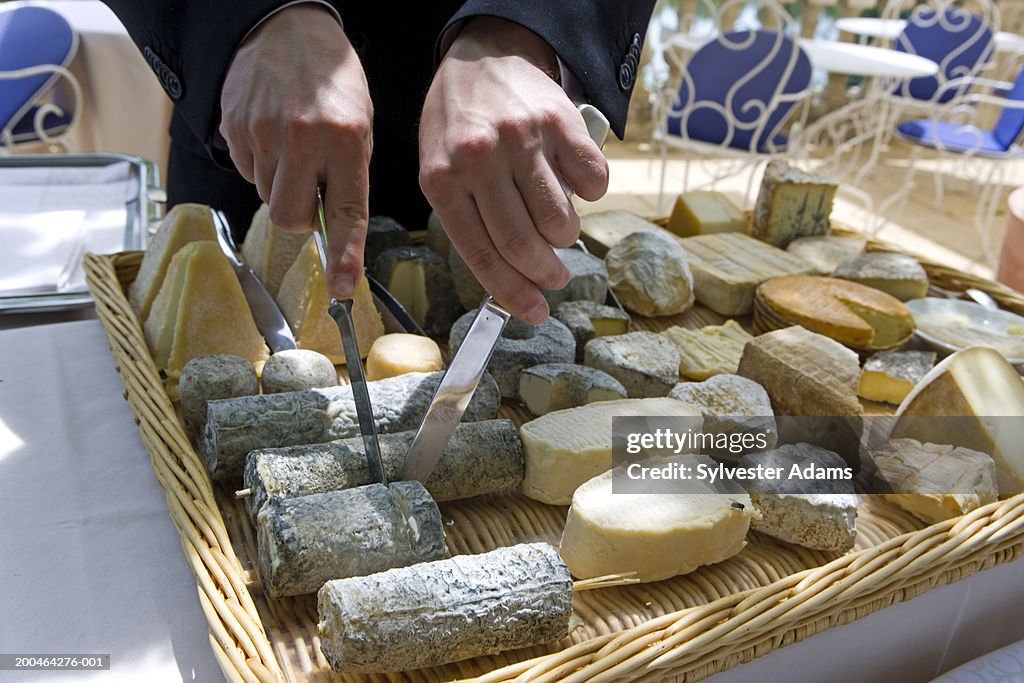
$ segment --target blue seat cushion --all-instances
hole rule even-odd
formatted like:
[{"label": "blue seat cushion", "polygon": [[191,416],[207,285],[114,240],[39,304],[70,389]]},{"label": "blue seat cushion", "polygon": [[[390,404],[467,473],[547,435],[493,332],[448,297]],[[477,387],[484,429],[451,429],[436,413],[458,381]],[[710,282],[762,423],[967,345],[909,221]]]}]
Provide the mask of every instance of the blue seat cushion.
[{"label": "blue seat cushion", "polygon": [[1004,155],[1009,147],[1002,145],[991,131],[962,124],[931,119],[921,119],[901,123],[897,127],[898,132],[905,138],[926,146],[961,152],[969,152],[992,155]]},{"label": "blue seat cushion", "polygon": [[[34,105],[13,127],[12,132],[13,142],[18,143],[30,142],[40,139],[34,127],[34,119],[39,107]],[[70,126],[72,117],[70,111],[59,114],[52,113],[43,118],[43,130],[52,137],[64,132]],[[0,146],[4,142],[0,140]]]},{"label": "blue seat cushion", "polygon": [[[16,71],[42,65],[67,66],[74,54],[77,44],[77,38],[67,21],[59,14],[47,8],[34,6],[22,6],[6,9],[0,3],[0,71]],[[51,72],[15,79],[0,80],[0,128],[22,120],[28,110],[50,86],[56,78]]]},{"label": "blue seat cushion", "polygon": [[[981,18],[963,9],[945,9],[940,16],[935,9],[923,9],[915,12],[903,32],[896,40],[893,47],[896,51],[912,53],[935,61],[942,68],[941,78],[945,81],[961,77],[977,75],[981,67],[991,59],[995,47],[991,28]],[[896,95],[919,100],[929,100],[937,93],[940,81],[935,75],[911,79],[908,84],[897,91]],[[958,93],[953,90],[944,90],[938,101],[943,104],[954,98]]]}]

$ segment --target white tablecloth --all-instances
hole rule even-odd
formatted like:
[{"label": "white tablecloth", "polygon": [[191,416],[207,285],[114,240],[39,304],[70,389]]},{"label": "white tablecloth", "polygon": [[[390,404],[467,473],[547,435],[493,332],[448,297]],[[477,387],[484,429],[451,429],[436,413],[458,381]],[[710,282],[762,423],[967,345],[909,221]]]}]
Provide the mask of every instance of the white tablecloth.
[{"label": "white tablecloth", "polygon": [[[83,321],[0,331],[0,653],[111,653],[113,670],[86,674],[0,674],[0,681],[217,681],[223,678],[212,656],[194,581],[126,402],[99,321]],[[1024,637],[1024,561],[1003,565],[798,643],[711,678],[712,683],[801,682],[922,681]]]},{"label": "white tablecloth", "polygon": [[8,4],[28,4],[48,7],[63,15],[79,35],[79,48],[70,68],[82,87],[84,101],[80,121],[65,143],[69,152],[107,152],[137,155],[152,160],[160,166],[161,178],[166,178],[166,166],[169,142],[168,129],[172,108],[171,101],[161,87],[157,78],[113,12],[97,0],[27,0]]}]

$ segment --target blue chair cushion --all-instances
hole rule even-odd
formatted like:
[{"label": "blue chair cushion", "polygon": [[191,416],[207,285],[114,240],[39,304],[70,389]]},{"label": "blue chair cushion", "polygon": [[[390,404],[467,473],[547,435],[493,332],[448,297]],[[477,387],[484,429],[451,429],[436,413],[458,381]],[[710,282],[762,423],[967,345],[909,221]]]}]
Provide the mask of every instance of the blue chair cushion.
[{"label": "blue chair cushion", "polygon": [[991,131],[957,123],[930,119],[921,119],[901,123],[896,128],[903,138],[925,146],[960,152],[970,152],[999,156],[1005,154],[1010,146],[1001,143]]},{"label": "blue chair cushion", "polygon": [[[942,81],[976,75],[980,67],[991,59],[994,48],[993,32],[981,18],[963,9],[947,9],[940,18],[935,9],[926,9],[913,14],[901,35],[896,39],[894,47],[897,51],[908,52],[930,59],[940,65]],[[940,83],[939,77],[928,76],[911,79],[907,87],[901,88],[898,94],[921,100],[929,100],[935,95]],[[958,93],[948,89],[937,99],[941,103],[948,102]]]},{"label": "blue chair cushion", "polygon": [[[993,129],[993,133],[998,142],[1008,148],[1013,145],[1024,129],[1024,109],[1004,108]],[[1008,101],[1024,102],[1024,68],[1022,68],[1016,78],[1012,88],[1004,95]]]},{"label": "blue chair cushion", "polygon": [[[74,54],[77,44],[77,39],[70,25],[61,15],[44,7],[22,6],[4,10],[0,4],[0,71],[13,71],[41,65],[67,66]],[[36,76],[0,80],[0,130],[13,122],[20,122],[42,93],[48,89],[56,78],[52,73],[45,73]]]},{"label": "blue chair cushion", "polygon": [[[811,66],[808,57],[792,40],[778,33],[758,30],[730,32],[699,48],[686,67],[693,85],[692,99],[685,77],[679,89],[679,104],[669,115],[667,128],[670,135],[683,136],[682,114],[688,105],[693,104],[686,117],[686,138],[738,149],[765,152],[784,148],[787,141],[785,136],[777,134],[768,139],[792,107],[793,102],[771,103],[776,93],[795,94],[807,89],[811,76]],[[730,140],[727,122],[721,112],[714,109],[712,104],[717,104],[728,110],[739,124],[734,129]],[[756,124],[762,119],[766,106],[769,110],[762,134],[758,136]],[[730,92],[735,87],[731,102],[727,102]]]},{"label": "blue chair cushion", "polygon": [[[34,119],[39,107],[34,106],[11,128],[13,143],[21,143],[35,141],[40,139],[34,124]],[[44,117],[42,124],[45,132],[52,137],[64,132],[71,124],[72,114],[68,111],[61,114],[51,113]]]}]

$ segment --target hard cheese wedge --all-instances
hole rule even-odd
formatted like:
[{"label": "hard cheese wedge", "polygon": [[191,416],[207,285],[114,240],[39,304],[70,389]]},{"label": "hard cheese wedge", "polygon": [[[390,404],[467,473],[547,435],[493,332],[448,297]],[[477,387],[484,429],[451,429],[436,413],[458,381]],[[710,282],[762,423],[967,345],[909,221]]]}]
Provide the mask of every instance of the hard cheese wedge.
[{"label": "hard cheese wedge", "polygon": [[[329,301],[318,251],[313,237],[309,237],[284,277],[276,299],[294,334],[299,348],[315,350],[325,355],[335,364],[345,364],[346,361],[337,324],[328,313]],[[375,340],[384,334],[384,327],[371,295],[368,282],[364,276],[356,285],[352,314],[360,354],[365,358]]]},{"label": "hard cheese wedge", "polygon": [[926,272],[919,262],[911,256],[897,253],[871,252],[848,260],[836,268],[833,276],[856,282],[881,290],[902,301],[906,301],[926,296],[928,290],[929,282]]},{"label": "hard cheese wedge", "polygon": [[630,212],[621,210],[615,210],[588,214],[581,216],[581,238],[589,251],[596,256],[603,258],[609,249],[624,237],[635,232],[651,230],[660,231],[670,234],[662,228],[655,224]]},{"label": "hard cheese wedge", "polygon": [[[742,550],[751,519],[757,515],[747,495],[740,493],[722,493],[711,484],[694,476],[672,481],[670,492],[613,492],[613,478],[627,478],[626,468],[621,466],[591,479],[578,488],[573,496],[560,545],[560,553],[571,573],[579,579],[634,572],[641,582],[660,581],[729,558]],[[696,473],[698,464],[713,469],[716,463],[707,456],[692,455],[651,458],[642,463],[651,467],[686,466]]]},{"label": "hard cheese wedge", "polygon": [[861,371],[858,394],[865,399],[899,405],[914,387],[934,366],[936,354],[932,352],[908,351],[876,353],[866,361]]},{"label": "hard cheese wedge", "polygon": [[170,210],[161,222],[160,227],[150,242],[141,262],[138,274],[129,289],[129,300],[139,319],[145,321],[164,279],[171,260],[181,247],[191,242],[204,240],[213,241],[217,240],[210,207],[198,204],[179,204]]},{"label": "hard cheese wedge", "polygon": [[997,466],[999,495],[1012,495],[1024,491],[1024,383],[1012,365],[997,351],[984,347],[973,347],[958,352],[946,358],[924,377],[896,411],[898,419],[891,433],[891,438],[912,438],[919,441],[960,446],[991,455]]},{"label": "hard cheese wedge", "polygon": [[571,502],[573,493],[580,484],[612,468],[612,425],[614,416],[656,416],[689,418],[686,424],[697,431],[703,423],[700,410],[681,401],[669,398],[649,398],[599,402],[546,414],[521,426],[520,435],[523,444],[525,471],[523,491],[527,496],[544,503],[555,505],[566,505]]},{"label": "hard cheese wedge", "polygon": [[699,235],[726,232],[744,232],[747,226],[747,219],[743,212],[725,195],[715,191],[696,190],[680,194],[675,203],[667,226],[670,231],[681,237],[689,237]]},{"label": "hard cheese wedge", "polygon": [[718,313],[728,316],[746,315],[752,312],[755,288],[763,282],[774,277],[807,273],[811,272],[811,267],[800,259],[781,250],[740,233],[725,233],[686,238],[682,240],[694,278],[694,288],[697,301]]},{"label": "hard cheese wedge", "polygon": [[308,233],[289,232],[275,225],[270,219],[268,206],[264,204],[257,211],[252,220],[251,225],[241,249],[243,258],[258,276],[271,296],[276,296],[284,276],[308,238]]},{"label": "hard cheese wedge", "polygon": [[201,241],[188,244],[181,248],[171,261],[167,274],[144,325],[144,331],[158,369],[165,371],[172,396],[176,397],[178,381],[186,364],[194,358],[217,354],[229,354],[241,357],[261,367],[269,356],[269,352],[254,322],[235,272],[215,241]]}]

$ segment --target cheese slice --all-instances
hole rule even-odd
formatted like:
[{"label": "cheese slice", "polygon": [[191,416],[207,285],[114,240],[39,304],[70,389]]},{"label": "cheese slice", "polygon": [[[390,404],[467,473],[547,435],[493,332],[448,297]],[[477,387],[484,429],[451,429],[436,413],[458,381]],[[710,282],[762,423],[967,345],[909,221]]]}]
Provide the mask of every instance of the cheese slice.
[{"label": "cheese slice", "polygon": [[817,276],[794,276],[770,279],[757,289],[757,300],[768,308],[770,313],[792,324],[797,324],[857,349],[882,350],[894,347],[906,341],[915,331],[913,315],[902,302],[883,292],[855,282]]},{"label": "cheese slice", "polygon": [[207,240],[216,242],[217,238],[210,207],[204,205],[187,203],[174,206],[163,219],[155,235],[150,241],[139,268],[138,274],[129,288],[129,300],[140,321],[145,321],[150,311],[153,301],[161,287],[171,260],[178,250],[186,244],[196,241]]},{"label": "cheese slice", "polygon": [[661,231],[668,235],[672,234],[659,226],[633,213],[622,210],[609,211],[586,214],[580,217],[581,229],[580,237],[590,253],[602,258],[607,254],[608,250],[623,238],[635,232],[648,230]]},{"label": "cheese slice", "polygon": [[886,449],[870,453],[875,469],[876,489],[886,494],[886,499],[929,524],[935,523],[965,514],[981,506],[997,500],[996,468],[992,458],[983,453],[960,447],[925,443],[910,439],[893,439]]},{"label": "cheese slice", "polygon": [[696,190],[680,194],[675,203],[667,225],[668,229],[680,237],[684,237],[725,232],[745,232],[747,225],[747,217],[728,197],[717,191]]},{"label": "cheese slice", "polygon": [[940,363],[920,381],[896,411],[898,419],[891,433],[891,438],[912,438],[922,442],[954,445],[986,453],[994,459],[997,469],[999,494],[1004,496],[1024,492],[1024,402],[1024,383],[1012,365],[997,351],[984,347],[972,347],[953,354]]},{"label": "cheese slice", "polygon": [[718,374],[735,374],[745,345],[753,336],[749,334],[734,320],[729,320],[719,326],[708,326],[695,330],[673,325],[660,333],[674,343],[680,355],[679,374],[684,378],[692,380],[706,380]]},{"label": "cheese slice", "polygon": [[429,337],[403,333],[393,333],[380,336],[373,342],[366,359],[366,376],[369,382],[412,372],[434,372],[443,369],[442,355],[439,346]]},{"label": "cheese slice", "polygon": [[144,325],[144,331],[158,369],[166,373],[169,390],[173,398],[177,397],[178,380],[186,364],[192,359],[207,355],[226,354],[238,356],[256,364],[259,369],[269,356],[269,351],[255,324],[234,270],[216,242],[200,241],[184,245],[171,260],[164,282],[154,301]]},{"label": "cheese slice", "polygon": [[860,283],[887,293],[902,301],[906,301],[926,296],[929,284],[928,276],[919,262],[911,256],[897,253],[873,252],[850,259],[838,266],[833,275],[835,277]]},{"label": "cheese slice", "polygon": [[703,422],[699,409],[676,399],[662,397],[658,398],[604,401],[549,413],[523,424],[520,428],[520,436],[523,443],[525,470],[523,489],[525,495],[541,502],[554,505],[570,504],[573,493],[580,484],[612,467],[612,432],[613,416],[655,416],[688,418],[686,424],[698,432]]},{"label": "cheese slice", "polygon": [[727,316],[747,315],[752,311],[755,290],[762,282],[775,277],[807,273],[811,272],[811,267],[800,259],[781,250],[740,233],[723,233],[681,239],[694,277],[694,288],[697,301],[718,313]]},{"label": "cheese slice", "polygon": [[801,171],[782,160],[773,160],[767,165],[755,206],[753,219],[750,226],[749,234],[770,244],[784,248],[796,238],[823,235],[830,231],[830,217],[837,184],[823,177]]},{"label": "cheese slice", "polygon": [[936,354],[932,352],[908,351],[876,353],[866,361],[860,376],[858,394],[864,399],[899,405],[914,387],[931,369],[935,365]]},{"label": "cheese slice", "polygon": [[824,235],[824,236],[805,237],[794,240],[786,247],[786,251],[803,260],[812,267],[814,274],[823,275],[832,275],[836,268],[841,264],[864,253],[867,245],[867,239],[851,236]]},{"label": "cheese slice", "polygon": [[[660,485],[656,492],[645,492],[642,481],[637,485],[635,494],[612,489],[629,478],[627,466],[622,466],[591,479],[579,487],[573,496],[562,537],[559,552],[572,574],[580,579],[617,574],[634,574],[642,582],[657,581],[688,573],[702,566],[728,559],[742,550],[751,519],[756,515],[749,497],[742,493],[727,493],[695,475],[671,481],[667,492]],[[640,463],[650,469],[689,467],[694,474],[700,466],[714,470],[716,464],[708,456],[693,455],[649,458]]]},{"label": "cheese slice", "polygon": [[[315,350],[326,356],[335,364],[345,364],[346,360],[337,323],[328,315],[329,301],[319,254],[314,239],[310,236],[284,277],[276,299],[295,336],[298,348]],[[356,334],[356,340],[361,356],[365,358],[374,341],[384,333],[383,322],[374,304],[367,279],[363,277],[357,282],[353,298],[352,316]]]},{"label": "cheese slice", "polygon": [[309,237],[309,232],[288,232],[270,221],[268,205],[263,204],[254,215],[241,250],[244,261],[250,266],[262,282],[267,291],[272,297],[276,297],[285,274]]}]

